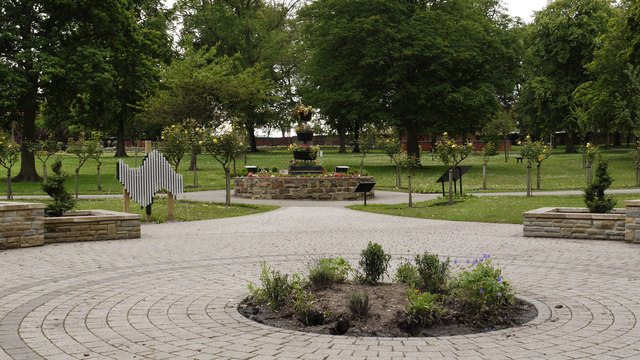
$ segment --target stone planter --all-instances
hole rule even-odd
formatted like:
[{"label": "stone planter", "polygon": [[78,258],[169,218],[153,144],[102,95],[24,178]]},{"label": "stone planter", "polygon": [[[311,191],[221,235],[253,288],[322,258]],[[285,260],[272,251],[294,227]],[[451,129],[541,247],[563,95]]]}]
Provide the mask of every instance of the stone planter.
[{"label": "stone planter", "polygon": [[625,240],[626,226],[628,215],[626,209],[614,209],[613,213],[601,214],[589,213],[586,208],[556,208],[548,207],[534,210],[523,213],[524,219],[524,236],[531,237],[542,237],[603,240],[616,240],[621,241]]},{"label": "stone planter", "polygon": [[65,213],[62,217],[46,217],[44,223],[45,230],[44,237],[44,243],[50,243],[105,240],[120,239],[140,238],[141,234],[140,231],[141,217],[140,215],[102,210],[90,210],[86,211],[74,211]]},{"label": "stone planter", "polygon": [[299,141],[304,141],[302,142],[311,141],[313,138],[314,132],[301,132],[301,133],[297,133],[297,137]]},{"label": "stone planter", "polygon": [[309,151],[294,151],[293,153],[295,161],[296,160],[305,160],[309,161],[311,160],[315,160],[315,153],[312,157],[312,153]]},{"label": "stone planter", "polygon": [[289,170],[289,174],[293,175],[308,174],[322,174],[323,169],[322,166],[315,166],[311,165],[309,166],[300,166],[290,167]]},{"label": "stone planter", "polygon": [[44,244],[44,211],[45,205],[41,203],[0,202],[0,249],[4,249],[39,246]]},{"label": "stone planter", "polygon": [[[363,199],[363,193],[355,193],[354,190],[361,182],[375,182],[374,178],[370,176],[365,177],[238,177],[234,178],[234,192],[235,196],[246,198],[263,199],[297,199],[320,200],[356,200]],[[366,196],[373,197],[375,193],[373,191]]]}]

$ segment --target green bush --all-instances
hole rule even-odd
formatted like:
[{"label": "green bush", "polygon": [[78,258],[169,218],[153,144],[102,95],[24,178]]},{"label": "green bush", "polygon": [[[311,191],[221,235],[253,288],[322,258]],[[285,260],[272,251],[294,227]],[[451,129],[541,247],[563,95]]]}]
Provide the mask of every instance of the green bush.
[{"label": "green bush", "polygon": [[375,284],[384,276],[388,269],[391,256],[385,253],[379,244],[369,242],[368,247],[361,252],[361,259],[359,265],[363,269],[364,273],[360,280],[366,283]]},{"label": "green bush", "polygon": [[356,316],[366,316],[370,308],[369,300],[369,296],[365,291],[361,291],[355,290],[349,294],[349,308],[352,314]]},{"label": "green bush", "polygon": [[440,320],[443,311],[436,301],[437,295],[426,292],[422,293],[416,289],[412,289],[406,292],[407,298],[409,303],[407,305],[405,311],[412,324],[423,327],[433,324]]},{"label": "green bush", "polygon": [[416,269],[418,273],[418,283],[416,284],[421,290],[433,293],[444,293],[447,288],[447,283],[449,275],[449,259],[441,262],[437,254],[433,254],[426,252],[422,255],[417,255],[415,258]]},{"label": "green bush", "polygon": [[293,311],[305,324],[309,325],[309,316],[311,312],[312,307],[314,303],[314,298],[311,292],[305,290],[302,286],[302,282],[297,278],[292,281],[293,293],[292,297],[293,303]]},{"label": "green bush", "polygon": [[260,279],[263,286],[259,288],[251,284],[248,285],[251,295],[251,300],[258,304],[268,304],[272,310],[280,309],[286,305],[296,287],[296,282],[295,276],[292,282],[287,274],[282,274],[278,271],[273,271],[263,262],[261,265],[261,274]]},{"label": "green bush", "polygon": [[[486,319],[497,318],[506,307],[513,304],[515,300],[512,288],[508,282],[502,279],[501,274],[501,270],[494,268],[487,257],[480,261],[475,261],[473,266],[459,274],[457,280],[453,286],[452,298],[453,302],[462,309],[477,317],[478,316]],[[475,319],[467,319],[472,322]]]},{"label": "green bush", "polygon": [[611,177],[608,171],[608,164],[606,160],[600,158],[595,169],[594,180],[584,191],[584,200],[590,212],[595,213],[608,213],[614,208],[616,201],[611,195],[605,195],[605,190],[611,185],[612,181]]},{"label": "green bush", "polygon": [[330,287],[337,282],[344,282],[347,278],[352,269],[348,261],[341,257],[334,258],[320,258],[309,270],[309,282],[311,286],[317,289],[321,289]]},{"label": "green bush", "polygon": [[43,189],[47,194],[53,198],[53,202],[47,204],[45,208],[45,216],[52,217],[62,216],[64,212],[71,210],[75,205],[75,200],[70,192],[65,188],[64,184],[66,181],[66,174],[61,169],[62,163],[60,159],[56,159],[52,165],[52,170],[54,174],[47,177],[47,181],[43,185]]},{"label": "green bush", "polygon": [[396,271],[395,277],[395,281],[399,283],[403,283],[408,285],[411,287],[415,287],[419,280],[419,276],[416,265],[415,267],[410,260],[404,260],[399,266]]}]

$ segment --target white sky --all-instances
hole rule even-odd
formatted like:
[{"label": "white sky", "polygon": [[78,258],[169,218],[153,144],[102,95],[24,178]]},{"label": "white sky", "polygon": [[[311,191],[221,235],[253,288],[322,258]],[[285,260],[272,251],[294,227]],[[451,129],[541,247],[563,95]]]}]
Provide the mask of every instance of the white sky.
[{"label": "white sky", "polygon": [[517,16],[521,18],[524,22],[528,23],[532,21],[533,17],[533,12],[541,10],[547,5],[547,0],[503,0],[504,5],[507,9],[508,14],[512,16]]},{"label": "white sky", "polygon": [[[508,11],[509,14],[513,16],[518,16],[528,23],[532,21],[533,15],[533,11],[538,11],[543,9],[547,5],[547,0],[503,0],[503,2]],[[176,0],[163,0],[167,6],[172,6]]]}]

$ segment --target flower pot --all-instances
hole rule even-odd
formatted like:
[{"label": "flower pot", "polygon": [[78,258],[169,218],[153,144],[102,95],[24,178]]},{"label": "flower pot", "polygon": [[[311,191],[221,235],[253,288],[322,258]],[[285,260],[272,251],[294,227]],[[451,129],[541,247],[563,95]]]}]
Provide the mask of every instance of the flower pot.
[{"label": "flower pot", "polygon": [[313,138],[313,132],[301,132],[296,134],[299,141],[305,141],[303,142],[310,141],[313,139]]},{"label": "flower pot", "polygon": [[258,167],[256,166],[245,166],[245,170],[246,169],[248,173],[255,173],[253,174],[257,173]]},{"label": "flower pot", "polygon": [[293,152],[294,156],[294,159],[297,160],[315,160],[315,154],[311,155],[313,154],[309,151],[295,151]]},{"label": "flower pot", "polygon": [[349,169],[349,167],[347,166],[336,166],[335,168],[335,172],[338,173],[347,173]]}]

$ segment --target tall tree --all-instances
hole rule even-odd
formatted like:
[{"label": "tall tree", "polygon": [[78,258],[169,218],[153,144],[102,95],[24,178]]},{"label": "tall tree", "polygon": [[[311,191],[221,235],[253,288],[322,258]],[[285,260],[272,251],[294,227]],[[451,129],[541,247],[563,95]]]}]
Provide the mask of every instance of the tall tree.
[{"label": "tall tree", "polygon": [[584,67],[593,61],[596,41],[607,29],[607,24],[612,14],[609,0],[556,0],[536,14],[534,21],[530,24],[525,38],[524,79],[518,105],[519,114],[525,128],[521,129],[536,134],[552,132],[563,130],[567,132],[567,152],[576,152],[575,143],[580,129],[574,109],[577,105],[574,92],[579,86],[590,80],[590,76]]},{"label": "tall tree", "polygon": [[375,120],[391,120],[406,134],[409,155],[419,156],[418,138],[420,134],[446,128],[463,135],[479,129],[499,108],[499,98],[513,92],[518,74],[518,43],[513,21],[503,13],[498,1],[486,0],[423,1],[357,0],[320,0],[312,3],[300,12],[305,22],[304,38],[310,49],[310,64],[305,67],[306,80],[314,99],[321,103],[312,105],[342,113],[331,117],[363,123]]},{"label": "tall tree", "polygon": [[244,70],[251,69],[262,76],[268,85],[261,103],[253,102],[242,104],[236,104],[240,119],[249,135],[251,151],[257,151],[255,136],[255,129],[264,125],[283,115],[284,109],[282,97],[285,96],[284,104],[292,104],[291,96],[287,97],[287,93],[291,91],[290,80],[291,65],[295,63],[289,51],[292,45],[290,33],[295,27],[290,16],[300,0],[284,0],[274,1],[252,0],[179,0],[176,6],[183,19],[182,43],[191,42],[195,48],[217,46],[219,56],[238,56],[238,65]]}]

